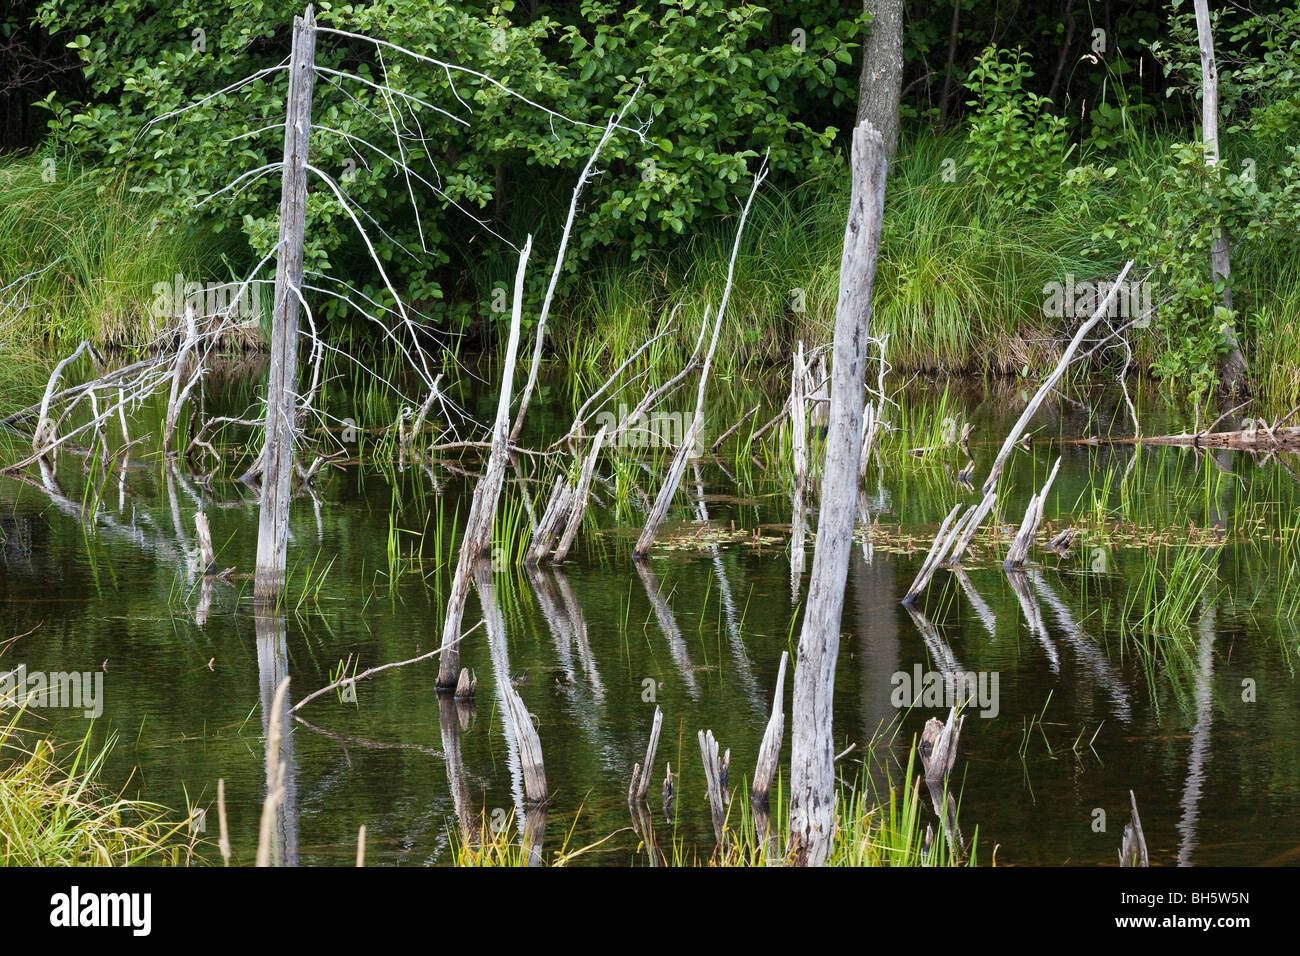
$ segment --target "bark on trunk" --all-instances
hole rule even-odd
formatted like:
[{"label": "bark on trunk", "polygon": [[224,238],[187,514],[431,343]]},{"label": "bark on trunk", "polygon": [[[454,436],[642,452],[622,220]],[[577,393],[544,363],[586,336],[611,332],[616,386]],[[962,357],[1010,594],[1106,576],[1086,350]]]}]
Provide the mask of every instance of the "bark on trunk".
[{"label": "bark on trunk", "polygon": [[790,825],[792,855],[798,865],[821,865],[828,857],[834,834],[835,775],[833,766],[832,707],[841,618],[856,504],[858,462],[862,440],[861,426],[872,287],[880,241],[887,161],[883,139],[867,120],[854,130],[852,158],[853,186],[842,257],[837,309],[830,410],[817,539],[794,680]]},{"label": "bark on trunk", "polygon": [[858,124],[867,121],[880,133],[887,158],[892,159],[896,150],[899,133],[899,109],[903,70],[902,40],[903,0],[864,0],[864,11],[873,15],[870,32],[864,44],[857,119]]}]

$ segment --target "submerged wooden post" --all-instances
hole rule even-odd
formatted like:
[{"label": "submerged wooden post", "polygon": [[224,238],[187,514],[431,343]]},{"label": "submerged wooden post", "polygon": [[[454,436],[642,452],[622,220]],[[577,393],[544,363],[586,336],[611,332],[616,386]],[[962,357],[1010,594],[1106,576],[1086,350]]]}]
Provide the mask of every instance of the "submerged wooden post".
[{"label": "submerged wooden post", "polygon": [[263,468],[254,595],[259,602],[275,601],[282,586],[285,574],[294,444],[299,297],[303,273],[303,251],[307,194],[307,162],[310,132],[316,34],[313,11],[309,5],[303,17],[295,17],[285,127],[279,238],[262,459]]},{"label": "submerged wooden post", "polygon": [[832,366],[831,403],[825,450],[818,529],[806,608],[794,676],[790,826],[791,854],[798,865],[819,865],[827,861],[834,836],[836,787],[833,761],[832,712],[841,618],[856,508],[857,474],[862,441],[861,422],[871,295],[880,243],[887,161],[880,133],[866,120],[853,131],[852,192],[841,263]]}]

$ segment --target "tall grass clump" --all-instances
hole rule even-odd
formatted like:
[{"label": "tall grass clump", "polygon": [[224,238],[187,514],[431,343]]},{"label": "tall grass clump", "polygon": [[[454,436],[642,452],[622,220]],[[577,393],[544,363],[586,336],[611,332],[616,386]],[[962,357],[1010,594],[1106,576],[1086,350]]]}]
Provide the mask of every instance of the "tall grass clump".
[{"label": "tall grass clump", "polygon": [[0,727],[0,866],[117,866],[147,864],[184,865],[192,859],[194,848],[187,823],[170,821],[165,808],[116,795],[99,781],[102,770],[113,743],[112,737],[98,750],[92,747],[89,733],[69,756],[60,758],[49,740],[39,740],[30,750],[18,741],[15,720]]},{"label": "tall grass clump", "polygon": [[40,269],[46,269],[28,284],[25,309],[11,308],[8,316],[0,315],[0,350],[37,345],[65,346],[86,338],[101,344],[142,345],[156,329],[157,321],[151,314],[154,283],[171,282],[177,272],[194,281],[227,281],[232,278],[212,248],[204,247],[174,227],[157,224],[153,207],[132,193],[126,174],[87,173],[62,156],[29,155],[0,160],[0,288]]}]

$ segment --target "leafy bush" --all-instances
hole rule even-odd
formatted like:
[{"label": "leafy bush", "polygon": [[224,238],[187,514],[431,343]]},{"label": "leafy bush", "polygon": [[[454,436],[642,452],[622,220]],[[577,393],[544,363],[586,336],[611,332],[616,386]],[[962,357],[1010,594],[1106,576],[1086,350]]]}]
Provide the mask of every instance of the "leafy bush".
[{"label": "leafy bush", "polygon": [[[396,240],[380,250],[414,302],[426,308],[445,295],[484,300],[483,268],[507,275],[491,257],[503,248],[471,216],[519,243],[544,214],[556,214],[610,114],[639,82],[644,84],[627,123],[649,122],[646,144],[621,131],[607,149],[577,226],[583,252],[601,244],[628,243],[637,255],[670,240],[704,217],[730,211],[732,197],[746,190],[746,167],[756,144],[771,144],[773,169],[808,173],[828,158],[836,129],[810,127],[798,117],[806,103],[850,104],[855,85],[851,54],[856,18],[813,24],[802,44],[778,33],[767,7],[714,0],[680,0],[632,7],[587,0],[564,22],[544,13],[525,23],[513,18],[510,0],[485,8],[436,0],[392,0],[374,5],[319,3],[318,23],[377,38],[488,74],[519,93],[587,126],[546,114],[487,82],[419,62],[395,50],[322,32],[317,40],[311,164],[336,180],[349,201],[375,218],[366,228]],[[195,219],[194,206],[239,177],[280,159],[286,57],[298,1],[260,0],[246,3],[179,0],[159,12],[144,0],[116,0],[100,7],[77,0],[46,0],[40,14],[48,28],[70,31],[98,100],[77,105],[46,97],[58,141],[88,159],[131,169],[136,190],[162,199],[163,215],[197,230],[241,229],[257,260],[277,241],[279,176],[273,168],[212,200]],[[327,186],[314,177],[309,198],[307,268],[320,272],[376,274],[346,212]],[[394,161],[401,155],[427,180],[407,182]],[[376,301],[387,299],[377,279],[353,282]],[[216,93],[258,70],[264,74],[233,91]],[[523,224],[511,222],[508,194],[517,204]],[[386,83],[397,92],[387,98],[370,85]],[[421,218],[411,211],[413,190]]]},{"label": "leafy bush", "polygon": [[968,140],[972,148],[966,160],[977,182],[1007,204],[1018,205],[1035,202],[1055,179],[1067,155],[1068,121],[1051,113],[1051,101],[1024,88],[1033,75],[1027,52],[1005,51],[990,46],[979,56],[966,81],[966,87],[975,97],[966,104],[973,108],[968,121]]}]

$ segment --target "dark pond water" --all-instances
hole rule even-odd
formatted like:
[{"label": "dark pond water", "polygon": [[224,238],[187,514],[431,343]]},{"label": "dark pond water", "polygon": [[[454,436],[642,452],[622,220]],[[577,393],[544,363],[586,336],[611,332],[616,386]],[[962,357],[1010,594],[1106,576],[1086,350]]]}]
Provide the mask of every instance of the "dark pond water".
[{"label": "dark pond water", "polygon": [[[851,778],[875,736],[873,787],[902,777],[914,735],[944,708],[895,706],[896,675],[956,668],[997,677],[996,717],[970,711],[958,763],[962,826],[998,864],[1114,864],[1131,788],[1137,796],[1153,864],[1300,863],[1300,705],[1294,668],[1300,608],[1296,542],[1297,461],[1160,449],[1054,443],[1126,425],[1122,403],[1109,393],[1045,408],[1034,423],[1038,440],[1013,458],[994,525],[1016,525],[1058,453],[1064,459],[1045,511],[1055,531],[1070,523],[1082,538],[1064,557],[1036,547],[1028,573],[1013,581],[999,567],[1004,544],[980,538],[962,577],[941,570],[912,616],[900,604],[945,513],[979,497],[955,479],[967,457],[948,439],[969,420],[976,487],[1026,396],[1020,391],[916,380],[886,416],[899,430],[884,437],[863,488],[874,530],[858,534],[849,571],[835,696],[837,749],[858,745],[842,764]],[[493,579],[507,639],[491,650],[482,628],[466,641],[462,660],[480,679],[473,713],[438,704],[432,662],[389,671],[358,685],[355,703],[330,693],[305,706],[289,737],[290,773],[278,833],[285,862],[349,865],[363,824],[371,864],[447,864],[454,860],[457,813],[500,818],[523,807],[517,751],[504,729],[497,686],[512,677],[538,728],[553,794],[542,853],[603,842],[575,863],[644,864],[625,801],[632,764],[642,758],[655,703],[666,715],[652,795],[668,761],[680,773],[674,838],[708,856],[712,840],[696,731],[709,728],[732,754],[732,785],[751,775],[772,700],[779,657],[795,643],[808,576],[792,574],[790,482],[769,459],[735,461],[734,442],[689,470],[659,549],[640,570],[629,556],[642,507],[633,482],[653,499],[665,453],[634,449],[602,461],[596,508],[563,570],[503,566]],[[0,639],[10,639],[0,669],[102,673],[102,710],[92,733],[117,736],[105,781],[170,807],[213,807],[205,836],[215,841],[215,784],[224,777],[236,863],[252,863],[264,790],[265,711],[279,678],[291,674],[293,701],[325,685],[349,656],[363,669],[430,651],[439,640],[448,574],[433,528],[468,509],[467,479],[447,464],[402,469],[360,463],[324,473],[315,494],[294,501],[289,609],[282,619],[254,617],[247,581],[199,586],[191,566],[194,511],[206,508],[222,566],[250,570],[256,552],[257,498],[223,471],[209,487],[150,458],[109,476],[92,529],[76,516],[97,491],[76,455],[61,456],[57,483],[42,488],[0,478]],[[27,730],[78,741],[88,729],[80,710],[33,710]],[[553,385],[524,444],[567,427],[571,397]],[[772,389],[732,381],[720,421],[758,401],[771,410],[783,400],[779,375]],[[519,515],[524,494],[541,509],[550,481],[513,476],[503,508]],[[1187,424],[1174,411],[1150,406],[1143,415],[1147,433]],[[1180,621],[1143,630],[1141,619],[1163,606],[1183,609]],[[208,402],[242,408],[253,386],[237,383]],[[481,422],[491,416],[491,391],[463,400]],[[471,593],[465,626],[483,616],[479,597]],[[922,458],[905,450],[940,445]]]}]

